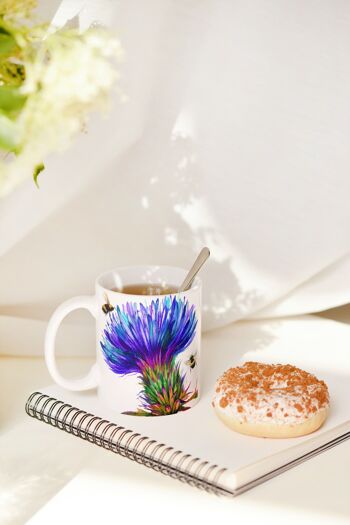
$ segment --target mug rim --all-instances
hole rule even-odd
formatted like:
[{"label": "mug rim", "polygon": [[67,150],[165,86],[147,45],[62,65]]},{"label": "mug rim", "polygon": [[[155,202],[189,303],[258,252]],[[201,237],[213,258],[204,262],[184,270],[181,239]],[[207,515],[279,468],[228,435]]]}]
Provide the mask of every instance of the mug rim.
[{"label": "mug rim", "polygon": [[96,288],[100,288],[104,291],[122,296],[128,297],[159,298],[169,295],[175,296],[187,293],[186,294],[197,291],[201,290],[202,281],[197,275],[194,280],[192,286],[188,289],[182,292],[176,292],[167,294],[163,294],[141,295],[125,293],[120,291],[112,290],[101,283],[102,279],[108,275],[120,271],[142,269],[159,269],[176,270],[180,270],[184,272],[184,278],[189,270],[178,266],[162,265],[146,265],[126,265],[114,268],[110,270],[102,272],[96,277],[95,284]]}]

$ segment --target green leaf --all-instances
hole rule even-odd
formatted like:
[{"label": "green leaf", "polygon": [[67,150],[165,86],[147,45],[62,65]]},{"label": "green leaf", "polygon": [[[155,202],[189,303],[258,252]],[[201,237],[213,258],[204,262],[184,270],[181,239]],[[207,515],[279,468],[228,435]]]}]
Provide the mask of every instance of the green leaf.
[{"label": "green leaf", "polygon": [[5,112],[14,112],[18,111],[22,108],[26,101],[27,97],[21,94],[18,88],[11,87],[5,86],[0,86],[0,109]]},{"label": "green leaf", "polygon": [[18,145],[17,130],[16,124],[11,119],[4,115],[0,113],[0,148],[4,149],[8,151],[15,151]]},{"label": "green leaf", "polygon": [[39,187],[39,185],[37,180],[39,175],[45,168],[44,164],[42,163],[40,163],[34,168],[33,177],[35,183],[37,187],[38,189]]},{"label": "green leaf", "polygon": [[16,41],[12,34],[5,30],[4,28],[0,27],[0,55],[8,55],[12,50],[12,49],[16,47]]}]

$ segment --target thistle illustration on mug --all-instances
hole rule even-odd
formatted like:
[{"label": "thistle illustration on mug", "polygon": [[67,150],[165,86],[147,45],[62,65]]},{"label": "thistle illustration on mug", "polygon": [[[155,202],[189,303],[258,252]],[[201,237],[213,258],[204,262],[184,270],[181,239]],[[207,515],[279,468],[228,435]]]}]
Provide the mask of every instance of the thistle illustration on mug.
[{"label": "thistle illustration on mug", "polygon": [[130,415],[156,416],[173,414],[190,408],[187,404],[198,396],[198,389],[190,390],[190,384],[186,384],[186,374],[182,373],[180,366],[176,359],[192,342],[196,332],[197,321],[194,305],[190,306],[186,298],[167,296],[161,299],[157,298],[148,305],[132,302],[128,302],[121,306],[116,306],[114,310],[108,314],[101,343],[102,352],[106,363],[113,372],[119,375],[137,374],[142,388],[139,394],[141,406],[135,411],[123,412]]}]

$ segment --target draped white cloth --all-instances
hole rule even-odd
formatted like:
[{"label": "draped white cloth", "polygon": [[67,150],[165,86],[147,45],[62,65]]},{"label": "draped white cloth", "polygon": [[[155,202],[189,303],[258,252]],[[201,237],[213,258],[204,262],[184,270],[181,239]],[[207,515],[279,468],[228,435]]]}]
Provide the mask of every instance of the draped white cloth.
[{"label": "draped white cloth", "polygon": [[[41,341],[47,320],[53,308],[64,299],[77,294],[92,293],[95,275],[119,265],[144,263],[189,266],[198,250],[205,244],[211,248],[211,260],[201,274],[204,282],[204,329],[211,329],[243,318],[281,316],[315,312],[346,303],[350,300],[349,218],[350,163],[350,5],[342,1],[180,0],[111,0],[46,2],[39,7],[59,25],[73,17],[83,28],[95,21],[109,25],[120,37],[126,60],[120,66],[120,87],[129,100],[122,104],[117,92],[108,118],[93,116],[86,134],[79,137],[68,152],[51,156],[40,179],[40,192],[30,180],[0,202],[0,353],[33,353],[25,338],[29,324]],[[65,338],[83,337],[88,321],[73,317]]]}]

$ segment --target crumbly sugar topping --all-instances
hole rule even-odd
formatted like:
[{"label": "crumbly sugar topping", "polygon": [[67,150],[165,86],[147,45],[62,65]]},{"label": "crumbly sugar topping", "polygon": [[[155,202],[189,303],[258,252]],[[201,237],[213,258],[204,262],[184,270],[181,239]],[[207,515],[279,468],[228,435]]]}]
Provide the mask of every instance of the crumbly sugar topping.
[{"label": "crumbly sugar topping", "polygon": [[272,422],[280,424],[301,422],[312,416],[320,409],[328,407],[329,403],[329,395],[327,386],[324,381],[318,379],[313,375],[294,366],[277,364],[273,365],[254,362],[246,362],[243,366],[228,369],[217,381],[213,405],[243,422]]}]

